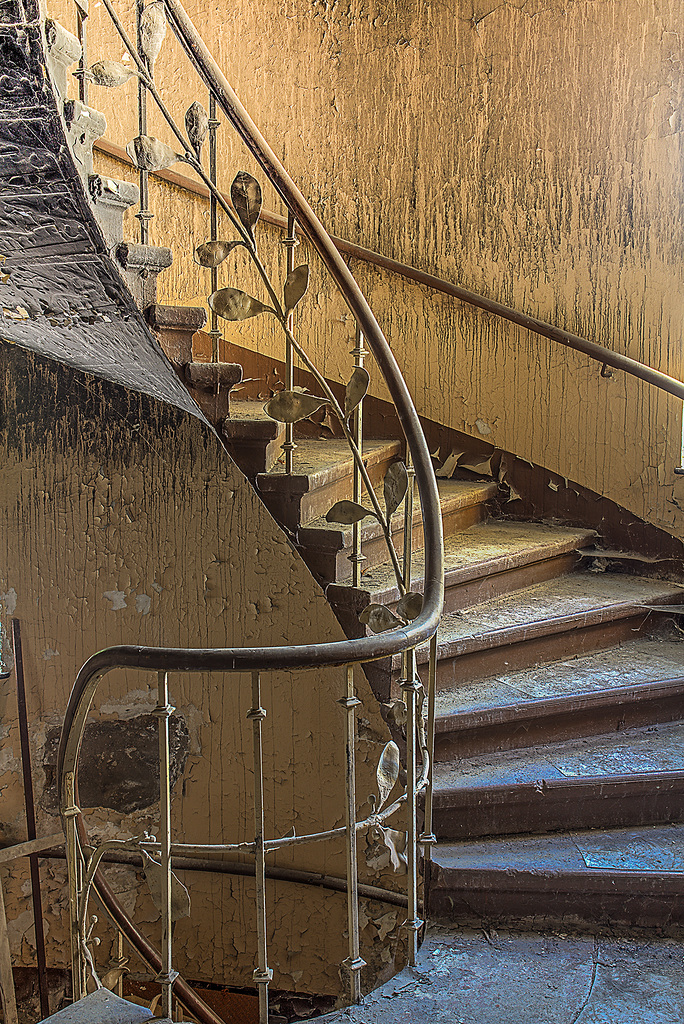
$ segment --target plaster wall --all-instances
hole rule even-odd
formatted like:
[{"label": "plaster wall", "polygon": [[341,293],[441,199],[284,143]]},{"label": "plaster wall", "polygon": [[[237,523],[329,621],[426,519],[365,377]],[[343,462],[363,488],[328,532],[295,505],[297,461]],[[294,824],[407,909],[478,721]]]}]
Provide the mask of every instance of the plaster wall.
[{"label": "plaster wall", "polygon": [[[95,651],[114,644],[204,647],[267,645],[337,640],[343,635],[320,589],[207,425],[180,410],[4,343],[0,345],[0,630],[5,665],[12,662],[8,639],[12,617],[21,624],[40,836],[61,830],[50,785],[55,752],[49,737],[60,725],[77,668]],[[343,671],[276,673],[263,677],[266,835],[305,834],[344,824],[344,712],[336,702],[344,688]],[[225,674],[170,675],[170,690],[188,742],[173,796],[173,835],[185,841],[240,842],[254,838],[250,677]],[[343,992],[338,967],[345,954],[346,905],[344,895],[286,884],[267,884],[274,988],[336,996]],[[191,891],[191,917],[177,922],[174,941],[178,968],[193,979],[250,986],[256,951],[253,886],[249,879],[188,873],[181,875]],[[156,676],[134,671],[107,675],[98,692],[91,718],[111,730],[95,785],[106,786],[127,756],[137,757],[134,730],[156,704]],[[0,842],[5,845],[25,838],[14,674],[0,683]],[[359,801],[374,791],[374,768],[388,734],[363,674],[359,671]],[[86,811],[92,836],[119,839],[157,830],[155,801],[130,811],[115,790],[107,807]],[[49,964],[67,966],[65,866],[51,860],[42,864]],[[4,876],[15,964],[34,964],[28,869],[22,863]],[[376,942],[380,929],[396,938],[400,910],[364,903],[364,954],[371,965],[367,981],[392,972],[399,941]],[[153,940],[159,939],[158,915],[137,870],[108,869],[126,909]],[[277,859],[278,864],[344,875],[344,849],[340,842],[306,847]],[[105,938],[97,960],[106,963],[111,934],[101,922],[95,931]]]},{"label": "plaster wall", "polygon": [[[332,232],[474,290],[682,377],[682,48],[679,4],[673,0],[557,0],[456,0],[452,3],[367,0],[232,4],[229,15],[210,0],[189,0],[185,6],[260,127]],[[684,494],[672,471],[680,462],[681,404],[618,373],[602,379],[598,364],[452,300],[368,267],[354,266],[394,349],[422,414],[470,433],[606,495],[650,522],[684,538]],[[162,301],[202,302],[209,285],[191,261],[192,246],[209,234],[205,204],[163,184],[153,189],[153,240],[173,246],[177,263],[162,281]],[[318,364],[332,379],[349,377],[347,342],[351,332],[342,302],[331,295],[314,260],[311,296],[299,315],[300,333]],[[192,99],[206,100],[177,47],[168,41],[156,67],[162,92],[179,117]],[[108,115],[108,137],[122,145],[136,134],[132,82],[125,105],[122,94],[93,88],[90,101]],[[263,177],[227,130],[221,130],[221,183],[225,189],[242,166]],[[261,321],[226,329],[229,339],[279,354],[281,344]],[[123,51],[97,5],[91,14],[91,52],[121,58]],[[221,271],[222,282],[244,287],[244,273],[234,257]],[[171,142],[168,132],[153,114],[150,131]],[[271,188],[264,187],[266,206],[282,212]],[[160,204],[174,192],[174,214]],[[110,162],[102,165],[122,177],[123,166]]]}]

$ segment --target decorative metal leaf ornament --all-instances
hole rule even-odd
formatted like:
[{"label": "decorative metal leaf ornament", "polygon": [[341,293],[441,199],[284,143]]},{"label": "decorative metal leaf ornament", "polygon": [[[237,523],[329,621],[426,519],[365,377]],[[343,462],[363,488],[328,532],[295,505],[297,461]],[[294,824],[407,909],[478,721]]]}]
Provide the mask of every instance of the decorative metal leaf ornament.
[{"label": "decorative metal leaf ornament", "polygon": [[184,161],[184,156],[175,152],[172,148],[160,140],[149,136],[139,136],[127,144],[126,152],[138,169],[150,171],[154,171],[166,168],[179,161]]},{"label": "decorative metal leaf ornament", "polygon": [[[152,858],[147,852],[143,850],[144,858],[144,872],[152,900],[156,908],[161,912],[162,904],[161,895],[162,891],[163,873],[161,864]],[[175,874],[171,871],[171,921],[190,916],[190,898],[188,890],[180,881]]]},{"label": "decorative metal leaf ornament", "polygon": [[234,248],[245,244],[241,241],[213,240],[204,243],[196,248],[194,254],[194,259],[196,263],[205,268],[213,268],[218,266],[229,254]]},{"label": "decorative metal leaf ornament", "polygon": [[404,625],[403,621],[393,614],[389,608],[383,605],[375,604],[370,604],[363,609],[359,616],[359,620],[362,624],[366,625],[375,633],[386,631]]},{"label": "decorative metal leaf ornament", "polygon": [[389,741],[384,748],[380,757],[376,771],[379,799],[378,812],[382,809],[387,801],[391,792],[395,785],[399,775],[400,760],[399,748],[393,741]]},{"label": "decorative metal leaf ornament", "polygon": [[271,308],[265,305],[255,298],[239,290],[231,288],[222,288],[211,294],[208,299],[208,304],[213,311],[223,318],[230,321],[243,321],[264,312],[274,312]]},{"label": "decorative metal leaf ornament", "polygon": [[327,403],[327,399],[298,392],[284,390],[277,394],[265,404],[263,408],[267,415],[278,422],[293,423],[306,418],[314,413],[323,405]]},{"label": "decorative metal leaf ornament", "polygon": [[209,130],[209,118],[206,110],[199,101],[194,101],[187,110],[185,116],[185,124],[187,134],[198,160],[201,158],[201,153],[202,147]]},{"label": "decorative metal leaf ornament", "polygon": [[370,376],[367,370],[361,367],[356,367],[350,380],[346,387],[344,413],[347,420],[365,396],[368,390],[370,380]]},{"label": "decorative metal leaf ornament", "polygon": [[133,77],[139,77],[137,70],[114,60],[103,59],[93,64],[85,73],[85,77],[90,81],[99,86],[111,88],[117,87],[127,82]]},{"label": "decorative metal leaf ornament", "polygon": [[375,513],[361,505],[347,499],[344,499],[334,504],[329,510],[326,515],[326,521],[344,525],[351,525],[369,516],[376,518]]},{"label": "decorative metal leaf ornament", "polygon": [[162,45],[167,29],[167,23],[163,0],[154,0],[154,2],[148,5],[141,14],[139,27],[140,33],[140,50],[147,59],[150,70],[152,70]]},{"label": "decorative metal leaf ornament", "polygon": [[248,232],[253,242],[254,240],[253,229],[259,218],[262,206],[262,193],[261,188],[257,180],[247,172],[242,171],[237,174],[231,186],[231,200],[241,222]]},{"label": "decorative metal leaf ornament", "polygon": [[406,467],[402,462],[396,462],[390,466],[385,476],[383,486],[384,495],[387,517],[389,519],[399,506],[406,493],[408,485],[408,475]]},{"label": "decorative metal leaf ornament", "polygon": [[423,595],[413,592],[408,592],[401,598],[396,607],[396,614],[406,621],[410,621],[416,618],[422,610],[423,604]]},{"label": "decorative metal leaf ornament", "polygon": [[284,303],[285,311],[288,312],[294,308],[307,291],[309,280],[309,266],[305,264],[297,267],[288,275],[284,287]]}]

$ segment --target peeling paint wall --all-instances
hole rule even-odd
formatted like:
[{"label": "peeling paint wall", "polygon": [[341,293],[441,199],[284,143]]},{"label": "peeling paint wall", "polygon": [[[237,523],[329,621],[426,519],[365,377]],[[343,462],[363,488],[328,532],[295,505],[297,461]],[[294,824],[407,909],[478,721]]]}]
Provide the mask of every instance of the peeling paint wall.
[{"label": "peeling paint wall", "polygon": [[[233,6],[228,19],[206,0],[189,0],[186,6],[248,109],[333,232],[460,284],[682,377],[683,158],[681,8],[676,0],[556,0],[457,0],[453,3],[362,0]],[[354,267],[385,329],[423,415],[477,435],[483,423],[488,441],[605,494],[644,519],[684,538],[684,495],[672,472],[680,460],[681,404],[619,374],[601,379],[598,364],[446,298],[369,268]],[[207,286],[190,260],[189,225],[208,235],[207,209],[166,184],[153,189],[157,212],[152,238],[174,247],[177,263],[162,281],[165,301],[201,302]],[[315,260],[312,291],[300,323],[309,350],[331,378],[349,375],[343,305],[330,295]],[[192,83],[179,50],[168,42],[156,68],[163,95],[180,117],[191,99],[204,100],[204,88]],[[109,138],[121,144],[135,135],[132,82],[127,110],[120,94],[93,88],[91,101],[107,113]],[[227,130],[221,132],[222,184],[226,188],[236,170],[256,168]],[[227,331],[234,340],[279,353],[269,326],[257,322]],[[123,52],[97,7],[91,14],[93,37],[110,57]],[[233,257],[221,272],[223,283],[245,281]],[[160,203],[172,192],[179,201],[171,220]],[[153,114],[151,131],[170,141],[167,131]],[[266,206],[279,209],[273,190],[265,187]]]},{"label": "peeling paint wall", "polygon": [[[207,426],[183,412],[4,343],[0,347],[0,626],[5,664],[11,657],[7,641],[13,615],[21,624],[40,835],[60,831],[54,803],[54,730],[60,726],[75,673],[89,655],[113,643],[201,647],[268,645],[341,639],[342,633],[319,587]],[[252,771],[251,680],[241,675],[170,675],[171,698],[179,713],[173,806],[174,835],[187,841],[235,842],[253,838]],[[323,672],[274,673],[263,677],[267,834],[306,833],[343,824],[344,711],[336,702],[345,687],[342,669]],[[322,890],[268,883],[275,988],[335,995],[341,992],[338,965],[345,955],[345,897]],[[194,979],[250,986],[256,946],[252,883],[249,879],[186,874],[192,897],[192,917],[178,922],[175,935],[179,968]],[[105,677],[91,716],[101,740],[89,738],[84,761],[111,775],[147,753],[148,716],[156,703],[155,674],[130,671]],[[25,839],[14,676],[0,682],[0,843]],[[110,808],[87,810],[88,825],[98,838],[125,838],[156,829],[156,807],[145,788],[101,797]],[[34,963],[27,865],[3,873],[15,962]],[[49,964],[64,967],[67,958],[65,865],[52,860],[44,871]],[[357,678],[366,723],[359,737],[359,803],[374,790],[374,768],[388,733],[362,673]],[[158,939],[158,915],[135,870],[116,866],[111,874],[125,906],[152,939]],[[278,858],[278,864],[344,875],[343,846],[318,844]],[[390,970],[401,953],[395,927],[390,940],[372,949],[373,925],[364,932],[373,975]],[[111,934],[100,924],[105,941],[97,956],[105,961]],[[375,907],[369,917],[381,918],[388,908]]]}]

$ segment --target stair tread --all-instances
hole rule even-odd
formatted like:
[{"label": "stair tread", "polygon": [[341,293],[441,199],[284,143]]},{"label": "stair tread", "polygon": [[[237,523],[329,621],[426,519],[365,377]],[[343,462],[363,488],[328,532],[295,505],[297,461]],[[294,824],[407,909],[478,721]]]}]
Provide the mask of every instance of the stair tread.
[{"label": "stair tread", "polygon": [[[488,500],[497,494],[497,485],[492,481],[450,481],[438,481],[438,487],[442,514]],[[316,545],[336,549],[351,545],[354,527],[328,522],[323,515],[299,528],[300,543],[305,544],[315,535]],[[362,539],[382,532],[378,522],[368,518],[362,522]],[[422,522],[422,511],[418,494],[416,490],[413,505],[414,524]],[[392,518],[393,532],[403,528],[403,516],[400,511]],[[374,490],[380,504],[384,511],[383,486],[381,482]],[[388,577],[394,578],[389,561],[371,572],[384,570]],[[365,491],[360,503],[367,507],[371,507]],[[364,575],[370,578],[371,571]]]},{"label": "stair tread", "polygon": [[276,428],[281,429],[283,425],[278,423],[266,414],[263,407],[265,403],[259,400],[253,400],[241,399],[233,390],[233,400],[230,410],[230,414],[223,423],[227,425],[234,421],[266,421],[273,424]]},{"label": "stair tread", "polygon": [[470,870],[543,873],[582,872],[589,874],[596,871],[667,872],[684,870],[684,824],[679,824],[637,826],[633,828],[577,830],[555,833],[508,836],[453,843],[438,843],[433,848],[432,859],[439,867],[449,870]]},{"label": "stair tread", "polygon": [[[309,482],[309,489],[338,478],[348,473],[353,465],[353,457],[345,440],[331,439],[309,440],[311,439],[297,440],[297,448],[294,454],[292,480],[306,478]],[[369,440],[364,443],[363,459],[367,463],[373,463],[395,454],[400,455],[401,443],[397,440]],[[259,487],[272,485],[285,475],[284,455],[267,474],[259,474]]]},{"label": "stair tread", "polygon": [[[551,631],[569,618],[605,621],[622,610],[646,604],[661,604],[684,597],[684,587],[680,584],[617,573],[597,573],[579,571],[536,584],[443,616],[438,633],[438,657],[461,653],[465,649],[473,649],[474,645],[492,643],[497,635],[502,639],[511,631],[524,627],[531,629],[536,626]],[[420,649],[419,660],[427,658],[427,644]]]},{"label": "stair tread", "polygon": [[457,761],[436,762],[434,769],[435,791],[459,791],[472,788],[509,786],[523,783],[603,777],[607,780],[615,777],[684,771],[684,721],[621,730],[617,733],[597,735],[475,756]]},{"label": "stair tread", "polygon": [[659,634],[634,640],[609,649],[536,667],[462,684],[459,688],[440,690],[436,695],[436,716],[438,720],[445,717],[532,702],[599,692],[684,676],[684,639],[673,632],[665,636]]},{"label": "stair tread", "polygon": [[138,1024],[154,1018],[153,1013],[147,1008],[122,998],[105,988],[100,988],[45,1019],[53,1024]]},{"label": "stair tread", "polygon": [[[444,544],[446,585],[468,581],[485,575],[570,551],[590,543],[595,535],[592,530],[560,527],[534,523],[489,519],[446,538]],[[363,588],[370,592],[374,601],[385,603],[397,598],[396,583],[391,563],[387,561],[363,574]],[[424,573],[424,553],[422,549],[415,552],[412,562],[412,589],[422,592]]]}]

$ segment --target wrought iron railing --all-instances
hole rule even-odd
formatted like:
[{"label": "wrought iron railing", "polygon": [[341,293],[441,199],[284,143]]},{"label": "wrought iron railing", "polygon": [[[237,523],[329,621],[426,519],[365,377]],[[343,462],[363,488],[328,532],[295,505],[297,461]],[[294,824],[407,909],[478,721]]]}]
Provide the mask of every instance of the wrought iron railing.
[{"label": "wrought iron railing", "polygon": [[[112,88],[137,78],[138,134],[126,147],[140,174],[140,243],[148,243],[149,207],[148,174],[181,160],[190,166],[210,193],[210,238],[195,247],[195,260],[210,272],[212,359],[219,359],[219,319],[241,321],[259,315],[271,315],[282,330],[287,368],[285,387],[266,404],[265,412],[287,426],[284,447],[285,473],[292,473],[296,452],[293,425],[323,403],[333,410],[354,460],[353,499],[336,502],[327,514],[330,521],[353,526],[352,583],[359,584],[363,559],[360,522],[369,515],[377,521],[386,540],[401,599],[395,611],[371,604],[360,616],[372,633],[360,639],[300,646],[200,650],[114,646],[93,656],[80,670],[68,701],[58,758],[58,776],[67,843],[74,998],[84,995],[88,968],[99,985],[89,934],[89,896],[94,887],[116,926],[154,972],[161,985],[164,1016],[170,1017],[172,994],[204,1024],[216,1024],[216,1017],[174,972],[171,943],[172,923],[185,897],[171,869],[174,856],[224,857],[238,853],[254,857],[256,882],[257,964],[253,977],[259,992],[260,1022],[267,1024],[270,974],[267,939],[266,858],[276,850],[344,837],[346,841],[349,999],[356,1003],[361,997],[358,898],[357,835],[371,829],[398,858],[401,833],[385,823],[405,806],[409,961],[415,962],[420,927],[418,866],[421,846],[426,861],[434,838],[431,825],[436,657],[436,633],[443,601],[443,558],[440,504],[432,464],[416,412],[390,348],[362,294],[332,240],[253,123],[177,0],[136,3],[136,46],[110,0],[102,0],[134,66],[104,58],[79,67],[79,96],[87,103],[89,84]],[[171,837],[169,763],[169,672],[251,672],[254,776],[254,838],[246,844],[176,844]],[[273,670],[336,666],[344,669],[339,701],[345,711],[345,826],[320,833],[274,839],[264,836],[261,676]],[[161,815],[159,835],[105,843],[92,850],[78,803],[78,752],[89,711],[101,678],[114,668],[135,668],[157,672]],[[393,798],[399,775],[399,749],[392,741],[386,745],[377,768],[378,794],[371,815],[358,821],[356,791],[356,697],[353,666],[402,653],[401,687],[406,708],[406,788]],[[294,331],[294,310],[308,288],[309,266],[294,266],[298,230],[308,239],[340,290],[357,324],[353,366],[342,405],[309,357]],[[231,123],[288,208],[287,273],[282,291],[275,285],[260,257],[255,231],[261,208],[261,189],[254,176],[240,171],[231,187],[231,204],[218,187],[217,110]],[[384,511],[364,464],[362,408],[370,379],[364,361],[371,353],[394,401],[407,444],[407,461],[391,465],[383,481]],[[122,909],[100,871],[101,860],[113,849],[152,859],[160,880],[161,952],[155,950]],[[154,66],[166,33],[167,19],[209,92],[209,111],[196,101],[187,109],[182,128],[160,96],[154,77]],[[266,292],[266,303],[232,286],[218,287],[218,267],[236,246],[246,250]],[[411,591],[412,527],[414,478],[421,501],[425,555],[423,594]],[[150,99],[157,104],[181,152],[147,134],[147,104]],[[322,394],[310,395],[294,387],[295,358],[312,374]],[[431,658],[427,686],[417,677],[415,648],[429,640]],[[399,556],[392,540],[392,516],[403,508],[404,548]],[[86,54],[87,5],[77,0],[79,40]],[[219,238],[219,211],[232,227],[235,238]],[[420,794],[425,800],[424,827],[419,835],[417,813]],[[202,163],[204,141],[209,137],[208,169]]]}]

